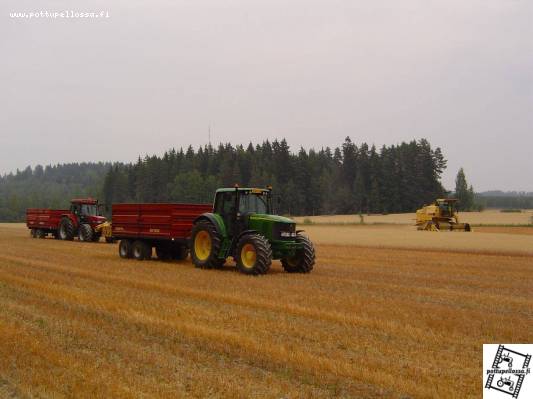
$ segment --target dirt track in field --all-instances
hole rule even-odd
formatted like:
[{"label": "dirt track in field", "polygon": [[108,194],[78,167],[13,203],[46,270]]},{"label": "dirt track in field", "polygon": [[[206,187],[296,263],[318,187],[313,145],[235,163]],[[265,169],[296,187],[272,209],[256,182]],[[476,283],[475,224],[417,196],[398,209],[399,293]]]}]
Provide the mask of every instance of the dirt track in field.
[{"label": "dirt track in field", "polygon": [[[231,265],[220,271],[196,270],[189,261],[167,263],[155,261],[140,262],[119,259],[116,245],[97,244],[31,239],[23,225],[0,225],[0,396],[45,397],[258,397],[434,397],[453,398],[480,397],[482,343],[533,342],[533,260],[527,253],[508,250],[503,254],[487,253],[478,247],[470,253],[438,249],[380,248],[370,245],[330,245],[324,237],[331,237],[331,231],[308,231],[317,244],[317,269],[308,275],[288,275],[276,261],[269,275],[253,278],[236,273]],[[522,234],[478,233],[482,236],[500,235],[511,243]],[[379,246],[387,246],[386,230],[375,236]],[[342,230],[344,238],[360,234],[358,229]],[[415,232],[431,238],[433,233]]]}]

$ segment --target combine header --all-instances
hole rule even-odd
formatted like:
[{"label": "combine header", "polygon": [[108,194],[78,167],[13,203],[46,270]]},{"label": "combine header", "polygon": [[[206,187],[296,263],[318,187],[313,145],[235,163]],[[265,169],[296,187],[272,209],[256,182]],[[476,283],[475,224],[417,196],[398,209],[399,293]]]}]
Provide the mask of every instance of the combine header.
[{"label": "combine header", "polygon": [[472,227],[467,223],[460,223],[456,206],[458,199],[448,198],[446,199],[437,199],[434,204],[425,206],[416,212],[416,225],[418,230],[437,231],[445,230],[452,231],[463,231],[470,232]]}]

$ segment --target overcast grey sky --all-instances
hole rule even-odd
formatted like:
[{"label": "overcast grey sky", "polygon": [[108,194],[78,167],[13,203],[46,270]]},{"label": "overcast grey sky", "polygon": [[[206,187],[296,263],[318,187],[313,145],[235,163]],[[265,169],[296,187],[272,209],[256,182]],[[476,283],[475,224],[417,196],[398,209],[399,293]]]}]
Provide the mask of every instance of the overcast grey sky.
[{"label": "overcast grey sky", "polygon": [[[449,164],[443,183],[451,189],[458,168],[462,166],[475,189],[533,190],[533,2],[529,0],[322,0],[210,0],[173,1],[169,0],[46,1],[2,0],[0,24],[0,174],[29,165],[93,160],[132,161],[140,154],[159,154],[171,147],[206,144],[211,123],[212,141],[239,143],[286,137],[292,149],[340,145],[347,134],[357,143],[391,144],[424,137],[443,150]],[[46,11],[109,11],[109,19],[12,19],[8,13]]]}]

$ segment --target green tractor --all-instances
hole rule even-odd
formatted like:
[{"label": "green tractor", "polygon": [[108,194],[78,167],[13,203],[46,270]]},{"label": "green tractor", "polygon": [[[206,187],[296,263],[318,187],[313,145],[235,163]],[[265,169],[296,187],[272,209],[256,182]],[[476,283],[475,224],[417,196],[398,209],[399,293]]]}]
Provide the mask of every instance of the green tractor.
[{"label": "green tractor", "polygon": [[237,267],[242,273],[255,275],[268,273],[273,259],[280,259],[284,270],[291,273],[307,273],[312,270],[315,262],[315,252],[311,240],[295,229],[295,222],[291,219],[273,214],[272,188],[241,188],[237,187],[217,189],[212,213],[204,213],[194,221],[190,241],[190,249],[192,260],[196,267],[205,268],[219,268],[223,266],[227,257],[234,257]]}]

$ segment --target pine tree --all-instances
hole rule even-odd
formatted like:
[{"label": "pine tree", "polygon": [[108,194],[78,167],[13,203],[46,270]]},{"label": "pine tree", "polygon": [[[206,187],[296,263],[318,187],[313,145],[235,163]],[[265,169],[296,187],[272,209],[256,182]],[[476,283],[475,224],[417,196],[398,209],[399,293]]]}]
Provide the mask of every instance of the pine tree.
[{"label": "pine tree", "polygon": [[459,202],[459,208],[464,211],[469,211],[473,209],[474,205],[474,191],[472,186],[469,188],[463,168],[460,168],[457,175],[455,183],[456,183],[455,190],[455,195]]}]

